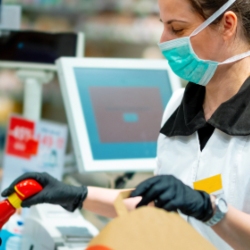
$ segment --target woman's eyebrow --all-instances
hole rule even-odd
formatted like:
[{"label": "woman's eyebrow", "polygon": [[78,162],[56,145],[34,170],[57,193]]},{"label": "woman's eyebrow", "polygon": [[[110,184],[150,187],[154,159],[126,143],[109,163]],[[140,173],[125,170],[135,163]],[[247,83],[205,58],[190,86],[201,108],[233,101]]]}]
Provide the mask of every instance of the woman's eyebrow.
[{"label": "woman's eyebrow", "polygon": [[[181,20],[174,19],[170,20],[164,23],[169,24],[171,24],[173,22],[179,22],[186,23],[188,22]],[[161,20],[159,21],[163,23],[162,19],[158,19]]]}]

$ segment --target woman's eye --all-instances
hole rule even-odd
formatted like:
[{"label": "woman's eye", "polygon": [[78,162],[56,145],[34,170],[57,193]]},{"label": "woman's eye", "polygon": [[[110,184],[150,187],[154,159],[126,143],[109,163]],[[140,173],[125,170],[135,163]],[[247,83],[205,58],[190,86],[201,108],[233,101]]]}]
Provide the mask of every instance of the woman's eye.
[{"label": "woman's eye", "polygon": [[172,32],[175,34],[181,33],[183,30],[184,29],[176,29],[172,28]]}]

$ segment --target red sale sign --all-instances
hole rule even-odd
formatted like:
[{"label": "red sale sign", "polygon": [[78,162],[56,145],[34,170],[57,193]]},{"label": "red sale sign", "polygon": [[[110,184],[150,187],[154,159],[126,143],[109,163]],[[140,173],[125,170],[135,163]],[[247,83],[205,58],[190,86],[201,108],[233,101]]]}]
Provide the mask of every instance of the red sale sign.
[{"label": "red sale sign", "polygon": [[7,135],[7,144],[6,151],[7,155],[11,155],[22,158],[29,159],[32,155],[36,155],[38,151],[38,141],[34,139],[35,126],[35,122],[31,121],[18,117],[12,117],[10,121],[8,134]]},{"label": "red sale sign", "polygon": [[48,121],[33,121],[16,115],[10,116],[9,125],[7,131],[5,151],[3,159],[3,171],[4,173],[1,188],[7,188],[13,181],[16,178],[27,172],[48,172],[54,177],[60,180],[62,179],[64,161],[67,139],[67,127],[63,124],[55,123]]}]

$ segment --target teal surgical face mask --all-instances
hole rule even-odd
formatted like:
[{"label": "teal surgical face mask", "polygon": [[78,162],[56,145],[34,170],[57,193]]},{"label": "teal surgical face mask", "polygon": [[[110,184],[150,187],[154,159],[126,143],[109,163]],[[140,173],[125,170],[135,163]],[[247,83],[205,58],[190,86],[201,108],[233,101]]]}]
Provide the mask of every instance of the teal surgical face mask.
[{"label": "teal surgical face mask", "polygon": [[215,20],[229,8],[236,0],[230,0],[224,5],[209,18],[196,29],[192,33],[190,36],[176,39],[159,44],[159,47],[162,52],[164,56],[168,61],[169,65],[176,75],[188,81],[201,85],[206,86],[213,76],[218,66],[219,65],[228,64],[242,59],[246,57],[250,56],[250,51],[234,56],[230,58],[223,62],[219,62],[207,60],[203,60],[198,57],[194,51],[192,47],[191,41],[191,37],[195,36],[199,33]]}]

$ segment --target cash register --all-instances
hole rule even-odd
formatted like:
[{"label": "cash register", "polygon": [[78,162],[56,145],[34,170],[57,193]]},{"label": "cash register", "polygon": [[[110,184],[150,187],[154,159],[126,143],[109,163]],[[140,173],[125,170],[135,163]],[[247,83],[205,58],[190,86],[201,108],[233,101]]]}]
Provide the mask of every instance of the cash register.
[{"label": "cash register", "polygon": [[84,218],[79,210],[77,210],[73,213],[71,213],[58,206],[46,204],[40,204],[42,205],[37,205],[31,208],[27,217],[25,220],[21,250],[82,250],[86,248],[88,243],[92,238],[98,234],[98,229],[92,224],[86,220]]}]

